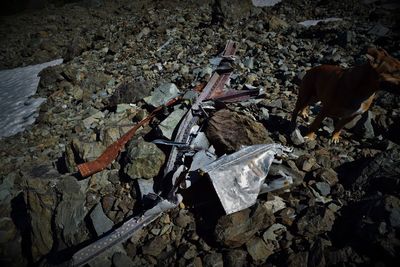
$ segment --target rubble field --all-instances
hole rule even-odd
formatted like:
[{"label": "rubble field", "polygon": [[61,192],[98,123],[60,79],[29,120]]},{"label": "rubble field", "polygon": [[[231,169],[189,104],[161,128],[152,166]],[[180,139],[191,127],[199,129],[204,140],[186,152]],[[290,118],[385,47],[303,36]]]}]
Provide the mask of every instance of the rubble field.
[{"label": "rubble field", "polygon": [[[13,15],[0,17],[0,70],[43,63],[62,58],[64,63],[41,70],[36,97],[45,99],[34,124],[18,134],[0,139],[0,261],[2,266],[73,266],[72,255],[151,208],[161,199],[171,199],[171,193],[178,202],[124,241],[108,248],[105,252],[89,261],[85,266],[326,266],[396,266],[400,260],[400,88],[384,83],[369,111],[347,125],[338,144],[329,143],[335,120],[326,117],[314,141],[302,138],[320,108],[318,104],[310,107],[310,119],[298,118],[298,129],[291,131],[290,120],[297,97],[298,85],[307,70],[321,64],[335,64],[346,68],[366,62],[366,49],[371,46],[381,47],[400,60],[400,6],[396,1],[378,0],[289,0],[275,1],[215,0],[195,1],[95,0],[89,1],[57,1],[37,10],[26,10]],[[233,167],[221,169],[251,145],[276,144],[285,152],[271,154],[267,165],[258,165],[256,172],[267,173],[264,186],[254,203],[241,197],[229,202],[226,195],[230,188],[218,187],[217,182],[238,174],[245,179],[246,161],[241,161],[243,172],[233,173]],[[197,112],[195,145],[174,142],[180,126],[215,73],[228,73],[230,80],[221,89],[244,94],[203,101]],[[154,118],[141,126],[123,148],[116,159],[103,170],[83,178],[76,166],[94,160],[133,127],[153,113]],[[163,174],[169,164],[172,146],[191,151],[182,161],[180,151],[174,166],[192,175],[192,181]],[[236,43],[235,57],[225,58],[223,54],[230,40]],[[158,107],[177,96],[179,100],[152,113]]]}]

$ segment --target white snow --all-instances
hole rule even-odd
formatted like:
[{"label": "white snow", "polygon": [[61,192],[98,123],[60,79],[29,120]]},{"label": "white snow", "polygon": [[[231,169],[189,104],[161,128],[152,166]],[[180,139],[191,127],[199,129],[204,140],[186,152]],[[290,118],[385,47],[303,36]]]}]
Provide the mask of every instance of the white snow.
[{"label": "white snow", "polygon": [[283,0],[252,0],[253,5],[257,7],[273,6],[282,1]]},{"label": "white snow", "polygon": [[43,98],[31,98],[36,93],[40,78],[38,75],[40,71],[47,67],[61,64],[64,59],[58,59],[52,61],[40,64],[0,71],[0,138],[11,136],[24,130],[25,128],[33,123],[38,115],[37,110],[40,105],[47,99]]},{"label": "white snow", "polygon": [[333,17],[334,18],[330,18],[318,20],[308,20],[301,22],[299,22],[299,24],[304,26],[308,28],[308,27],[317,25],[318,23],[323,22],[332,22],[339,21],[343,20],[341,18],[337,18]]}]

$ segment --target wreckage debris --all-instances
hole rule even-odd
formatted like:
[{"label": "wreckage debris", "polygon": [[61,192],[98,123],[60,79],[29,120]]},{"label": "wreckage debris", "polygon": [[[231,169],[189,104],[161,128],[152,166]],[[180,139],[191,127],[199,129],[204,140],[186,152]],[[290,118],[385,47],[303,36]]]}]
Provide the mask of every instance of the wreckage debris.
[{"label": "wreckage debris", "polygon": [[[206,136],[203,132],[199,131],[201,127],[196,125],[200,117],[193,112],[200,106],[200,102],[206,99],[208,95],[212,95],[214,91],[221,90],[222,85],[221,81],[228,81],[224,78],[231,73],[227,72],[220,76],[216,74],[216,79],[211,78],[209,84],[204,88],[195,102],[182,120],[174,141],[155,140],[154,143],[170,146],[178,154],[184,147],[190,152],[191,148],[199,151],[193,155],[193,160],[188,173],[184,181],[179,178],[185,171],[184,165],[175,168],[176,159],[170,158],[167,164],[165,174],[171,169],[175,170],[172,179],[172,189],[168,195],[169,200],[164,200],[152,190],[153,182],[138,182],[142,198],[151,198],[157,203],[152,209],[145,212],[142,217],[131,219],[121,227],[114,230],[99,240],[78,252],[74,256],[74,264],[78,266],[86,262],[92,257],[104,251],[110,247],[127,239],[135,232],[160,216],[164,212],[179,204],[182,200],[180,195],[175,195],[180,184],[185,183],[184,189],[189,187],[199,179],[198,177],[191,178],[191,173],[200,172],[207,175],[212,183],[226,214],[237,212],[254,205],[259,194],[289,187],[293,182],[293,178],[281,172],[282,178],[271,181],[263,185],[275,156],[284,157],[286,153],[291,153],[290,149],[277,144],[263,145],[255,145],[242,148],[235,153],[217,158],[213,153]],[[143,161],[145,154],[140,152],[141,147],[131,145],[135,143],[157,147],[153,144],[144,142],[140,138],[129,145],[128,154],[131,163],[126,166],[126,172],[130,177],[151,179],[157,175],[159,168],[154,168],[155,164],[163,162],[163,159],[158,159],[153,163],[148,163],[152,160],[152,155],[163,155],[163,153],[152,153],[150,148],[144,148],[148,153],[147,160]],[[102,225],[98,224],[93,225],[99,235],[109,230],[111,225],[107,225],[106,220]],[[93,221],[100,216],[106,216],[101,211],[101,206],[97,205],[91,215]],[[152,165],[155,172],[146,172],[136,166],[140,164]],[[235,51],[235,45],[229,41],[225,50],[224,56]],[[122,138],[114,143],[111,147],[126,142],[128,138],[126,133]],[[164,126],[165,120],[161,122],[160,127]],[[177,124],[180,120],[176,120],[173,124]],[[108,153],[109,147],[103,154]],[[178,111],[174,110],[170,116]],[[154,116],[155,111],[148,118]]]},{"label": "wreckage debris", "polygon": [[[160,196],[154,195],[159,204],[144,213],[143,217],[139,218],[134,218],[127,222],[121,227],[108,234],[108,235],[88,246],[74,255],[74,265],[80,266],[89,260],[110,247],[127,239],[136,231],[161,216],[162,212],[166,211],[177,205],[181,202],[180,196],[175,194],[176,189],[173,189],[168,196],[172,202],[165,200],[160,200]],[[179,142],[188,143],[191,129],[196,123],[198,118],[194,117],[192,113],[207,96],[214,90],[219,90],[225,83],[229,77],[229,73],[226,73],[221,76],[217,75],[212,77],[208,84],[203,90],[181,123],[175,138],[175,142]],[[86,163],[78,166],[83,176],[87,176],[103,169],[114,159],[125,144],[133,135],[138,127],[136,126],[107,149],[98,160],[90,163]],[[178,152],[176,147],[173,147],[166,167],[165,174],[168,174],[170,170],[175,168],[174,164],[176,160],[173,156],[177,157]],[[236,44],[232,41],[228,42],[223,56],[231,55],[235,52]],[[140,126],[154,117],[156,112],[162,109],[159,107],[137,125]],[[178,92],[172,87],[168,87],[170,89],[164,89],[167,87],[162,87],[158,91],[163,94],[172,92],[173,93]],[[176,102],[177,98],[175,98],[164,104],[168,106]],[[177,181],[172,181],[174,188]],[[164,103],[156,102],[159,105]]]},{"label": "wreckage debris", "polygon": [[[290,133],[289,113],[293,108],[299,81],[309,68],[322,64],[340,65],[346,68],[361,63],[365,45],[382,46],[397,59],[400,55],[397,46],[395,6],[388,1],[318,1],[252,1],[276,4],[272,7],[258,7],[250,1],[220,0],[219,8],[197,1],[157,1],[157,8],[152,1],[101,1],[101,6],[83,6],[78,2],[2,18],[1,69],[9,69],[64,58],[64,63],[42,70],[36,97],[45,98],[34,124],[16,135],[1,138],[0,184],[1,222],[0,255],[5,266],[56,265],[75,252],[74,263],[90,266],[205,266],[306,265],[331,266],[390,265],[398,259],[399,204],[397,175],[399,98],[393,89],[381,91],[370,111],[345,133],[342,144],[328,147],[327,138],[334,128],[331,119],[324,120],[318,141],[302,140],[303,128]],[[242,116],[236,123],[258,124],[263,135],[246,142],[246,146],[276,144],[294,147],[285,158],[274,157],[254,205],[226,216],[209,174],[200,170],[221,159],[228,151],[218,148],[214,139],[208,136],[207,123],[215,120],[219,112]],[[151,121],[140,127],[104,169],[86,178],[76,174],[77,165],[95,160],[110,146],[151,113],[162,102],[177,96],[182,98],[175,104],[161,109]],[[221,56],[227,36],[237,42],[236,55]],[[107,241],[103,247],[89,251],[87,257],[78,253],[82,247],[95,240]],[[333,16],[344,19],[305,27],[297,23],[309,19],[322,20]],[[188,113],[190,129],[183,131],[182,139],[176,140],[178,129]],[[132,235],[117,231],[127,221],[138,228]],[[202,91],[210,89],[209,81],[219,88],[195,105]],[[231,122],[226,128],[219,119],[220,129],[227,133],[230,126],[240,136],[244,130]],[[128,175],[126,171],[141,159],[153,159],[142,164]],[[170,168],[164,169],[171,150],[177,151]],[[241,152],[244,147],[233,147],[227,156]],[[109,241],[110,233],[121,233],[120,239]],[[146,212],[155,206],[156,219]],[[319,109],[318,104],[309,114],[313,118]],[[167,199],[170,204],[163,207],[157,205]],[[160,88],[166,88],[165,94],[156,95]],[[235,139],[224,134],[225,143]],[[154,96],[155,103],[145,102]]]},{"label": "wreckage debris", "polygon": [[[201,171],[207,174],[210,178],[216,192],[226,213],[229,214],[242,210],[253,205],[256,201],[275,155],[282,156],[285,150],[287,152],[291,150],[276,144],[270,145],[255,145],[243,148],[233,154],[222,156],[217,160],[201,168]],[[281,186],[276,186],[276,190],[287,186],[291,183],[281,183]]]}]

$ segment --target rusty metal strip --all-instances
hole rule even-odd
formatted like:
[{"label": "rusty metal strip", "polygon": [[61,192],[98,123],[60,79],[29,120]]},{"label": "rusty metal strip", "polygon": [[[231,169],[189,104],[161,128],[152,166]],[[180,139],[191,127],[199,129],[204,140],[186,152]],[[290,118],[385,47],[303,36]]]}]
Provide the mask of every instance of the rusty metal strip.
[{"label": "rusty metal strip", "polygon": [[226,45],[223,53],[222,56],[223,57],[232,59],[235,55],[237,47],[237,43],[231,40],[229,40]]},{"label": "rusty metal strip", "polygon": [[165,106],[170,106],[176,103],[181,97],[177,97],[172,99],[162,106],[156,108],[152,113],[142,120],[125,134],[119,139],[109,146],[96,160],[89,162],[84,163],[77,166],[80,173],[82,177],[86,177],[94,174],[105,169],[108,165],[112,163],[116,158],[125,145],[133,136],[140,127],[146,124],[152,120],[161,109]]},{"label": "rusty metal strip", "polygon": [[203,101],[215,98],[223,94],[224,85],[228,82],[231,72],[222,74],[220,78],[214,86],[214,88],[210,93]]},{"label": "rusty metal strip", "polygon": [[222,101],[221,102],[229,103],[243,101],[250,99],[252,97],[258,96],[260,91],[257,89],[253,89],[251,90],[229,90],[224,92],[220,95],[216,96],[212,96],[206,100]]}]

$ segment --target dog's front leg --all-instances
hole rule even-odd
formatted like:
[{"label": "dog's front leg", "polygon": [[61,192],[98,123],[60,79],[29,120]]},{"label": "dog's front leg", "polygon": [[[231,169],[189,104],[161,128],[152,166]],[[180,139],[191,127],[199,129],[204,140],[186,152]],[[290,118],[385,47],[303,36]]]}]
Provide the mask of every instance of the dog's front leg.
[{"label": "dog's front leg", "polygon": [[349,117],[342,118],[342,119],[338,121],[333,132],[331,140],[332,143],[338,143],[340,140],[340,133],[342,128],[348,123],[354,119],[357,115],[358,114],[355,114]]}]

